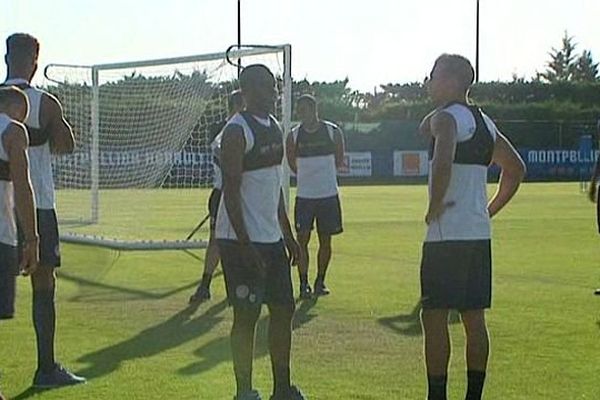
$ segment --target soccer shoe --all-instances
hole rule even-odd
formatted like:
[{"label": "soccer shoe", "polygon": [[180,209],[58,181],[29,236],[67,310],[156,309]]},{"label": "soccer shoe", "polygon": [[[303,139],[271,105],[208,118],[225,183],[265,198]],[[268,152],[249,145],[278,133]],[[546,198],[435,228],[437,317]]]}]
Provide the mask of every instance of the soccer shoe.
[{"label": "soccer shoe", "polygon": [[45,373],[40,370],[36,371],[33,382],[33,387],[38,388],[49,388],[81,384],[86,382],[85,378],[76,375],[69,371],[61,365],[57,363],[51,372]]},{"label": "soccer shoe", "polygon": [[195,293],[191,296],[189,300],[189,304],[191,304],[200,303],[205,301],[210,300],[211,296],[210,289],[202,287],[199,287]]},{"label": "soccer shoe", "polygon": [[301,285],[300,288],[300,292],[299,297],[304,300],[309,299],[312,297],[312,287],[311,289],[310,285],[307,284],[305,285]]},{"label": "soccer shoe", "polygon": [[280,394],[271,396],[269,400],[306,400],[306,399],[300,390],[295,386],[291,386],[288,392],[288,393],[282,395]]},{"label": "soccer shoe", "polygon": [[232,400],[262,400],[260,394],[255,390],[251,390],[239,395],[235,396]]},{"label": "soccer shoe", "polygon": [[600,296],[600,288],[596,289],[594,293],[595,295]]},{"label": "soccer shoe", "polygon": [[6,399],[0,391],[0,400],[6,400]]},{"label": "soccer shoe", "polygon": [[317,296],[325,296],[330,294],[331,293],[330,291],[323,282],[315,282],[314,289],[314,295]]}]

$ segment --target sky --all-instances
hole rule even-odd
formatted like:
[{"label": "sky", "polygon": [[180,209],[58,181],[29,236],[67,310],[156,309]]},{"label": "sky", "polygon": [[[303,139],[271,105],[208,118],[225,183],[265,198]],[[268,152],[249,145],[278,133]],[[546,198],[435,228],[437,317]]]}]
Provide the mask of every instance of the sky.
[{"label": "sky", "polygon": [[[381,84],[422,81],[429,72],[436,57],[443,52],[459,53],[475,61],[476,0],[241,0],[242,16],[242,42],[256,44],[291,44],[293,53],[292,72],[294,79],[332,81],[348,77],[352,88],[370,92]],[[16,31],[31,33],[41,41],[40,66],[51,63],[93,64],[161,58],[219,52],[237,41],[236,0],[3,0],[3,11],[0,15],[0,36],[5,37]],[[482,81],[511,80],[513,76],[529,78],[545,68],[552,47],[559,47],[565,31],[575,39],[578,51],[591,50],[595,59],[600,61],[600,0],[480,0],[480,77]],[[0,66],[0,76],[4,77],[6,70],[3,62]]]}]

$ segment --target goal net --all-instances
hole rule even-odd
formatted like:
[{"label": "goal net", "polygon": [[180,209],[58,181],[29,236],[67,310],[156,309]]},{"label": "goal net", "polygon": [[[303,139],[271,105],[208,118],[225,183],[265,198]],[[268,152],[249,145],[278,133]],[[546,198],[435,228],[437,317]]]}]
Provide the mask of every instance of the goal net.
[{"label": "goal net", "polygon": [[63,240],[127,249],[163,249],[203,247],[206,242],[184,240],[207,212],[206,204],[212,183],[213,171],[210,143],[226,122],[228,95],[237,88],[238,65],[260,63],[268,66],[277,78],[279,94],[275,111],[287,133],[290,128],[291,100],[291,47],[287,45],[275,46],[247,46],[230,48],[227,52],[176,58],[86,66],[52,64],[46,67],[44,88],[61,100],[66,118],[73,127],[77,147],[73,154],[56,156],[52,162],[57,194],[57,206]]}]

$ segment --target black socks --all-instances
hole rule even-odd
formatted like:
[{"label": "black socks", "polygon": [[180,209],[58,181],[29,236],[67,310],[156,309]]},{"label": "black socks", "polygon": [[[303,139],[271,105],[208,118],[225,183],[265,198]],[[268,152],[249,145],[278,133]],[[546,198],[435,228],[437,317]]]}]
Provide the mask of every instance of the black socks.
[{"label": "black socks", "polygon": [[46,289],[42,290],[33,290],[33,320],[37,343],[38,369],[44,372],[51,372],[54,368],[55,364],[54,355],[54,343],[56,316],[55,307],[55,291],[52,289]]}]

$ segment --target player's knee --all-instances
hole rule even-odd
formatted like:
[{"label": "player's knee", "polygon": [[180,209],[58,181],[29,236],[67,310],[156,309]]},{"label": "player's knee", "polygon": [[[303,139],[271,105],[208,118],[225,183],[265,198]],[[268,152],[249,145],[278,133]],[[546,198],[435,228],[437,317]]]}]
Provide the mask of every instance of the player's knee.
[{"label": "player's knee", "polygon": [[429,327],[433,327],[441,325],[447,325],[448,321],[448,315],[449,311],[444,309],[423,309],[421,312],[421,319],[423,324],[425,328]]},{"label": "player's knee", "polygon": [[16,276],[12,274],[8,276],[0,276],[0,320],[6,320],[14,318],[15,308],[16,280]]},{"label": "player's knee", "polygon": [[234,326],[254,326],[257,322],[260,316],[261,309],[260,305],[242,304],[238,304],[233,306],[234,310]]},{"label": "player's knee", "polygon": [[331,247],[331,235],[327,234],[319,234],[319,243],[320,247],[326,249],[330,249]]},{"label": "player's knee", "polygon": [[274,305],[269,307],[270,314],[272,319],[275,320],[288,323],[291,323],[296,309],[295,302],[289,302],[291,303]]},{"label": "player's knee", "polygon": [[471,336],[478,337],[483,335],[487,335],[487,329],[485,319],[485,315],[483,310],[472,310],[468,311],[461,312],[461,317],[467,336]]},{"label": "player's knee", "polygon": [[331,242],[329,241],[320,241],[319,245],[319,249],[322,251],[331,251]]},{"label": "player's knee", "polygon": [[53,267],[43,266],[39,266],[36,270],[32,275],[32,284],[34,290],[53,290],[56,284],[56,279],[55,272]]},{"label": "player's knee", "polygon": [[300,246],[305,247],[307,247],[310,240],[310,232],[298,232],[297,237],[298,242]]}]

